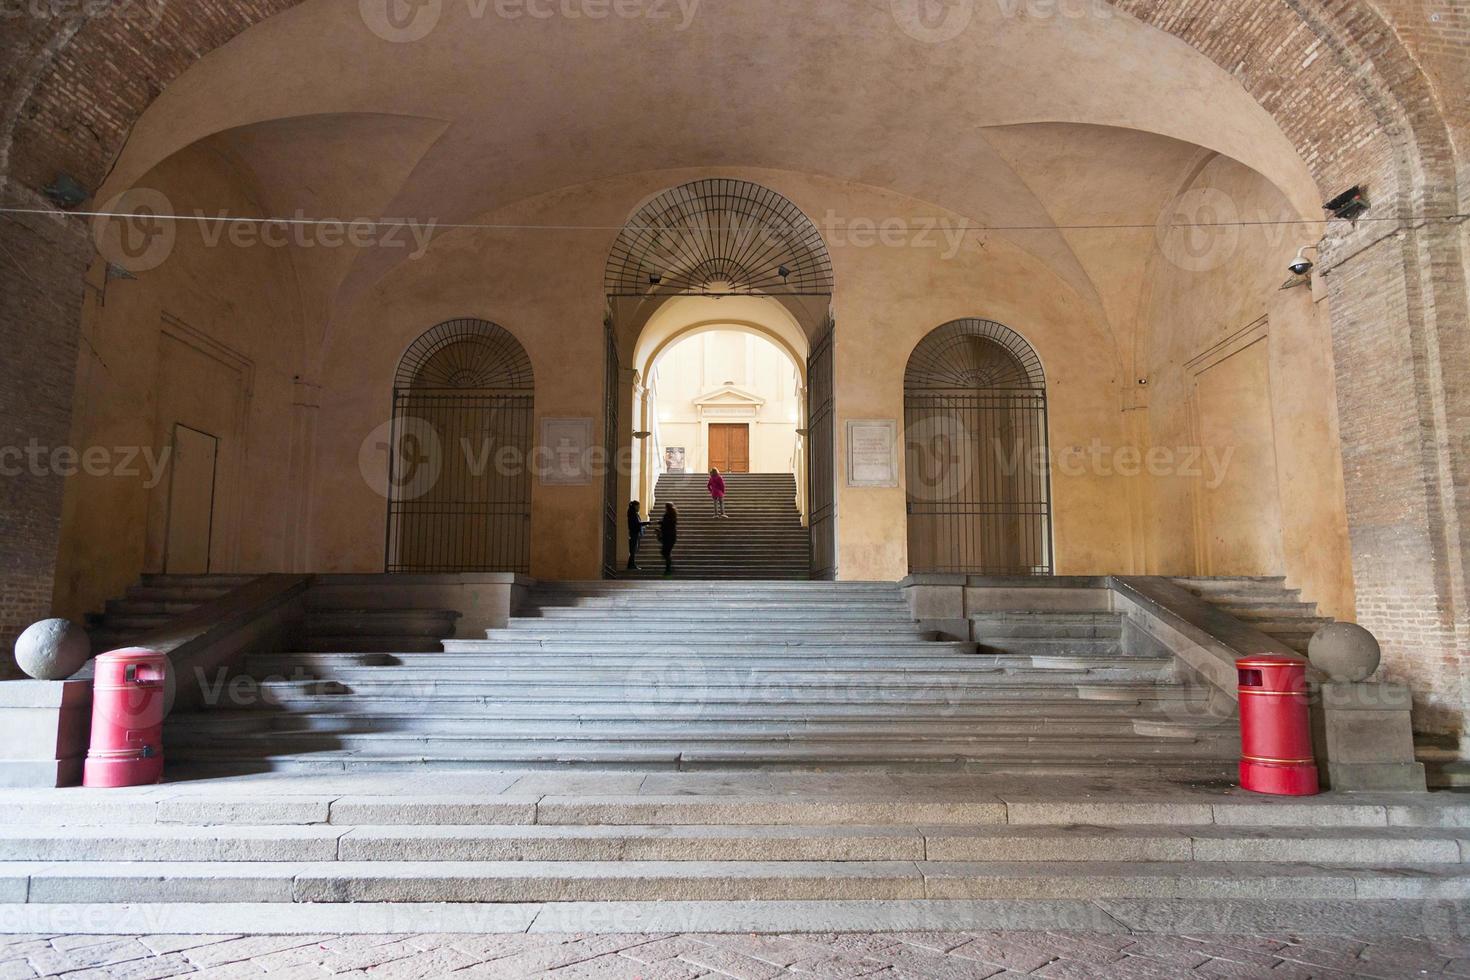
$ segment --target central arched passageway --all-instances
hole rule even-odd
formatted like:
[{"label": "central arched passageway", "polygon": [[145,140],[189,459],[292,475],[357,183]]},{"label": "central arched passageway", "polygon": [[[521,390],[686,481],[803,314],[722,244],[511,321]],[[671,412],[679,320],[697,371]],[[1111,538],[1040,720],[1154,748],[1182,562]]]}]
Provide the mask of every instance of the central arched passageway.
[{"label": "central arched passageway", "polygon": [[[604,281],[607,297],[607,374],[605,436],[610,458],[631,458],[629,473],[610,467],[604,490],[604,573],[612,577],[628,558],[619,525],[629,500],[651,501],[655,474],[667,467],[657,420],[648,415],[655,366],[680,340],[717,330],[760,337],[792,359],[797,386],[792,423],[795,440],[785,468],[796,478],[796,502],[809,532],[812,578],[836,576],[835,435],[833,372],[832,263],[819,229],[791,201],[767,187],[745,180],[711,178],[683,184],[650,198],[632,214],[611,249]],[[730,378],[721,378],[715,389],[699,393],[729,406],[708,405],[695,450],[701,468],[710,466],[710,426],[718,412],[749,412],[757,399]],[[731,421],[732,431],[716,430],[725,464],[749,469],[750,434]],[[670,446],[685,451],[682,464],[687,469],[689,446]]]}]

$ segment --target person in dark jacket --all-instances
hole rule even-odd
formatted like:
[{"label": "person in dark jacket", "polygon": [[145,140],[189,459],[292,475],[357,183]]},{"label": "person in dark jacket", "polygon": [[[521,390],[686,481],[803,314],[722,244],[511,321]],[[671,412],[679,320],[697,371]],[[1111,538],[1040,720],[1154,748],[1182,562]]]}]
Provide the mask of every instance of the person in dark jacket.
[{"label": "person in dark jacket", "polygon": [[665,566],[664,577],[671,577],[673,573],[672,557],[678,534],[678,512],[672,503],[667,503],[660,522],[659,535]]},{"label": "person in dark jacket", "polygon": [[644,530],[649,523],[641,519],[641,506],[639,501],[635,500],[630,502],[627,512],[627,527],[629,550],[627,570],[638,570],[637,558]]}]

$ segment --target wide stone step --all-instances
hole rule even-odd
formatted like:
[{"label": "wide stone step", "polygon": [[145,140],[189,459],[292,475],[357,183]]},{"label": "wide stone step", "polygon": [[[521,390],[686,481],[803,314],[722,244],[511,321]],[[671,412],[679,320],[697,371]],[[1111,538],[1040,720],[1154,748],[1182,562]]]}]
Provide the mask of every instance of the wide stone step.
[{"label": "wide stone step", "polygon": [[[1035,698],[980,703],[929,705],[866,703],[753,703],[734,701],[673,705],[650,709],[649,703],[635,700],[586,704],[545,700],[488,704],[481,700],[398,701],[355,699],[352,711],[343,712],[328,699],[279,704],[259,703],[235,709],[220,708],[201,714],[177,714],[169,717],[168,726],[197,727],[215,724],[236,730],[297,718],[320,717],[334,724],[360,721],[363,728],[371,729],[380,724],[392,728],[423,719],[484,724],[518,721],[566,723],[626,722],[654,715],[653,722],[686,721],[710,724],[723,720],[775,724],[840,721],[857,724],[917,721],[923,723],[1051,723],[1070,720],[1169,724],[1178,720],[1191,705],[1184,702],[1087,702],[1061,697]],[[1197,724],[1208,723],[1206,715]]]},{"label": "wide stone step", "polygon": [[0,862],[151,862],[165,875],[170,865],[189,862],[418,862],[433,865],[449,862],[877,862],[1105,862],[1320,864],[1371,867],[1463,864],[1464,832],[1426,829],[1305,829],[1177,828],[1168,826],[1094,827],[751,826],[747,825],[641,826],[529,826],[496,824],[447,826],[359,825],[195,827],[191,826],[0,828]]},{"label": "wide stone step", "polygon": [[[612,594],[623,595],[632,592],[670,592],[697,595],[713,591],[696,584],[657,582],[653,583],[625,582],[614,580],[570,580],[556,583],[541,583],[536,588],[537,594],[568,595],[595,595]],[[857,596],[879,594],[892,596],[898,588],[891,582],[844,582],[807,581],[796,583],[781,582],[757,584],[745,588],[747,595],[774,594],[850,595]]]},{"label": "wide stone step", "polygon": [[149,599],[123,598],[125,599],[111,599],[106,602],[106,618],[122,616],[166,616],[171,617],[180,615],[198,607],[201,602],[194,600],[177,600],[169,598]]},{"label": "wide stone step", "polygon": [[[589,633],[578,635],[553,630],[541,637],[528,630],[497,631],[487,639],[447,639],[442,641],[443,653],[541,652],[574,655],[613,652],[630,647],[651,654],[698,654],[703,651],[766,653],[794,647],[825,649],[836,653],[874,650],[891,645],[911,647],[918,643],[932,648],[931,653],[973,654],[975,645],[961,641],[934,641],[925,639],[929,634],[895,631],[862,633],[846,639],[825,633],[813,633],[805,637],[790,633],[753,631],[723,635],[716,631],[709,631],[702,637],[696,634],[656,636],[648,634],[629,636],[627,632]],[[343,646],[342,652],[358,652]]]},{"label": "wide stone step", "polygon": [[[1142,734],[1127,716],[1072,717],[1062,712],[1053,717],[931,717],[787,719],[711,717],[696,708],[685,717],[646,718],[632,712],[617,718],[590,719],[582,718],[519,719],[494,717],[492,712],[454,715],[423,713],[413,716],[373,716],[319,713],[312,714],[262,711],[180,717],[169,724],[170,735],[193,737],[202,731],[219,736],[262,734],[327,734],[364,736],[387,733],[437,738],[514,739],[553,740],[570,737],[636,742],[680,738],[706,742],[714,739],[783,738],[802,739],[911,738],[920,733],[930,737],[1091,736],[1101,738]],[[1147,734],[1162,739],[1193,739],[1211,730],[1207,725],[1163,727],[1164,719],[1154,719],[1161,726]]]},{"label": "wide stone step", "polygon": [[195,605],[217,599],[229,594],[233,589],[229,587],[207,586],[150,586],[137,585],[126,588],[124,595],[125,599],[143,602],[172,602]]},{"label": "wide stone step", "polygon": [[108,614],[103,620],[103,628],[116,633],[144,633],[165,627],[175,618],[171,615],[161,614],[134,614],[118,615]]},{"label": "wide stone step", "polygon": [[527,701],[560,700],[706,704],[721,701],[740,703],[870,703],[949,704],[984,703],[1010,698],[1063,698],[1070,694],[1088,700],[1199,700],[1200,690],[1175,683],[1132,679],[1113,680],[1085,675],[1067,685],[1053,673],[1010,674],[1002,672],[986,675],[983,682],[941,687],[928,683],[910,684],[889,676],[881,686],[854,683],[774,684],[727,683],[691,672],[629,672],[607,683],[536,681],[519,683],[497,679],[456,681],[374,676],[347,682],[336,680],[260,680],[257,685],[260,699],[287,701],[302,698],[334,698],[350,705],[348,699],[396,697],[403,699],[486,699]]},{"label": "wide stone step", "polygon": [[[825,612],[805,615],[788,611],[773,611],[767,616],[753,616],[749,613],[708,611],[684,617],[662,613],[609,615],[599,611],[587,613],[571,612],[548,616],[510,618],[505,628],[486,630],[487,637],[493,638],[522,633],[582,639],[589,633],[651,638],[687,636],[696,637],[718,634],[750,636],[764,634],[798,637],[829,636],[838,641],[874,634],[900,634],[912,636],[933,636],[935,631],[906,617],[875,617],[865,611],[855,611],[845,615]],[[1107,642],[1082,640],[1075,643]]]},{"label": "wide stone step", "polygon": [[51,904],[152,902],[256,903],[473,903],[651,901],[830,901],[1106,899],[1272,900],[1435,899],[1465,895],[1465,874],[1458,865],[1422,865],[1386,869],[1300,865],[1153,862],[729,861],[712,862],[558,861],[372,862],[276,862],[222,866],[212,862],[176,862],[165,867],[145,862],[8,863],[0,867],[0,877],[10,889],[28,891],[30,902]]},{"label": "wide stone step", "polygon": [[[897,665],[885,661],[845,665],[839,669],[821,666],[783,665],[771,668],[702,661],[683,664],[635,659],[578,664],[561,659],[540,663],[508,658],[490,668],[481,664],[450,667],[416,667],[409,671],[391,671],[376,667],[333,667],[329,680],[355,688],[364,683],[398,683],[408,691],[422,690],[427,685],[441,683],[485,683],[488,677],[497,685],[532,684],[632,684],[661,685],[672,678],[721,688],[740,684],[770,689],[798,690],[815,685],[834,686],[868,686],[878,682],[902,686],[975,684],[1001,681],[1001,667],[977,664],[971,669],[951,666]],[[1073,668],[1079,680],[1090,679],[1091,669]],[[1064,672],[1059,668],[1045,671],[1049,677]],[[1142,670],[1134,672],[1142,679]]]},{"label": "wide stone step", "polygon": [[[1114,772],[1120,766],[1172,767],[1198,778],[1227,778],[1239,748],[1228,740],[1167,740],[1150,737],[1034,737],[950,738],[874,744],[863,738],[808,740],[738,738],[710,743],[686,740],[633,742],[590,738],[558,740],[496,740],[378,736],[359,740],[349,735],[304,736],[275,734],[257,736],[220,736],[170,756],[191,767],[229,771],[260,769],[275,771],[392,771],[405,768],[444,771],[561,767],[649,769],[784,768],[800,770],[827,767],[915,767],[915,771],[963,769],[978,772]],[[1220,767],[1212,777],[1206,764]]]},{"label": "wide stone step", "polygon": [[1121,637],[1008,637],[985,636],[976,638],[981,653],[1023,656],[1121,656]]},{"label": "wide stone step", "polygon": [[[930,700],[797,700],[764,702],[726,696],[696,702],[652,699],[635,695],[573,703],[537,696],[488,702],[480,697],[423,699],[346,695],[241,702],[240,708],[214,710],[203,716],[181,714],[170,718],[169,725],[261,725],[258,715],[271,716],[383,719],[390,727],[403,718],[432,717],[512,720],[551,720],[561,722],[640,719],[785,722],[856,720],[901,721],[917,717],[950,721],[1025,720],[1054,718],[1131,720],[1135,735],[1153,734],[1138,726],[1178,724],[1189,726],[1191,731],[1233,726],[1233,721],[1217,719],[1208,712],[1208,702],[1184,697],[1146,699],[1082,700],[1062,692],[1020,691],[960,701]],[[1162,733],[1173,738],[1177,731]]]},{"label": "wide stone step", "polygon": [[307,618],[306,631],[308,636],[425,636],[442,637],[452,635],[460,613],[449,611],[402,610],[335,610],[311,612]]},{"label": "wide stone step", "polygon": [[305,637],[298,642],[308,652],[407,653],[439,653],[443,651],[442,641],[438,637],[421,634],[405,635],[318,635]]},{"label": "wide stone step", "polygon": [[1226,589],[1238,587],[1260,587],[1280,591],[1286,588],[1286,576],[1225,576],[1211,577],[1189,576],[1177,576],[1170,579],[1174,582],[1186,588],[1215,589]]},{"label": "wide stone step", "polygon": [[204,587],[231,590],[244,586],[259,576],[251,574],[161,574],[149,573],[142,576],[141,581],[144,586],[155,588]]},{"label": "wide stone step", "polygon": [[1463,794],[1330,794],[1308,798],[1281,798],[1231,790],[1180,793],[1114,780],[1100,786],[1069,780],[1035,788],[1024,782],[969,782],[962,788],[942,778],[882,777],[880,786],[870,774],[845,774],[808,783],[796,776],[799,793],[770,786],[762,774],[722,775],[713,790],[706,774],[666,777],[656,793],[617,793],[599,787],[612,776],[542,774],[530,777],[535,786],[524,791],[449,791],[395,784],[382,793],[375,778],[328,784],[294,780],[267,786],[251,779],[246,793],[230,783],[194,781],[104,793],[82,790],[12,790],[0,796],[0,825],[17,835],[63,827],[185,826],[408,825],[673,826],[752,826],[1021,827],[1103,828],[1162,827],[1191,835],[1232,827],[1248,837],[1258,832],[1332,833],[1334,829],[1449,829],[1462,836],[1470,826],[1470,805]]},{"label": "wide stone step", "polygon": [[1315,605],[1285,603],[1273,601],[1243,602],[1237,601],[1212,603],[1218,608],[1239,619],[1249,622],[1272,620],[1311,619],[1319,619]]},{"label": "wide stone step", "polygon": [[[286,655],[254,655],[246,661],[249,674],[259,677],[298,671],[382,670],[425,677],[419,671],[485,671],[490,677],[503,668],[635,668],[648,671],[702,670],[706,667],[748,671],[820,670],[832,675],[850,668],[866,670],[889,669],[896,671],[920,670],[956,672],[966,675],[1000,669],[1014,664],[953,654],[937,656],[926,643],[920,650],[896,655],[846,655],[833,651],[809,652],[795,647],[755,655],[740,651],[722,651],[700,654],[696,661],[681,653],[652,653],[636,649],[603,652],[571,662],[565,657],[532,650],[516,652],[436,654],[422,653],[398,658],[391,654],[357,653],[305,653]],[[1162,667],[1169,662],[1133,658],[1099,658],[1094,661],[1079,661],[1079,666],[1127,666]],[[1016,665],[1028,665],[1030,660],[1022,659]]]},{"label": "wide stone step", "polygon": [[694,617],[711,621],[765,621],[776,620],[812,624],[864,622],[914,623],[907,607],[894,603],[886,603],[878,609],[867,603],[855,602],[841,604],[788,602],[767,604],[731,599],[722,603],[669,605],[652,599],[618,606],[543,606],[533,615],[512,616],[510,623],[549,622],[572,624],[589,621],[611,623],[633,620],[640,622],[682,622]]}]

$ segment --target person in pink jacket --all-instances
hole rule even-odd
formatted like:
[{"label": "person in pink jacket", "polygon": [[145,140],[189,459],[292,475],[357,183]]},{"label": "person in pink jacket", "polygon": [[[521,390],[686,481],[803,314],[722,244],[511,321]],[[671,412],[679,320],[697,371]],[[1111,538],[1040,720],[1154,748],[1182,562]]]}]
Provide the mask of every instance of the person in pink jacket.
[{"label": "person in pink jacket", "polygon": [[726,485],[717,468],[711,468],[708,484],[708,490],[713,500],[715,517],[728,518],[725,510]]}]

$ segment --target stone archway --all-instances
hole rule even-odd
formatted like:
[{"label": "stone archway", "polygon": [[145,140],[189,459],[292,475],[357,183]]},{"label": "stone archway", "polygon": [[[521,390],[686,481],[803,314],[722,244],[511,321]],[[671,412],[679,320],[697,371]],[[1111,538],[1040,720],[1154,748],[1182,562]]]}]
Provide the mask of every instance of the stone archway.
[{"label": "stone archway", "polygon": [[[623,419],[621,405],[629,404],[636,367],[632,353],[649,322],[669,303],[690,298],[759,298],[779,305],[807,339],[808,361],[802,368],[806,394],[801,435],[805,476],[804,504],[811,544],[813,578],[836,578],[835,392],[832,383],[833,321],[829,312],[834,285],[831,258],[819,229],[793,202],[771,189],[748,180],[709,178],[671,188],[646,200],[625,223],[610,251],[604,281],[607,298],[608,362],[605,437],[609,458],[616,458],[633,442],[635,419]],[[633,491],[629,478],[610,468],[604,490],[604,573],[610,576],[620,567],[618,521]]]}]

